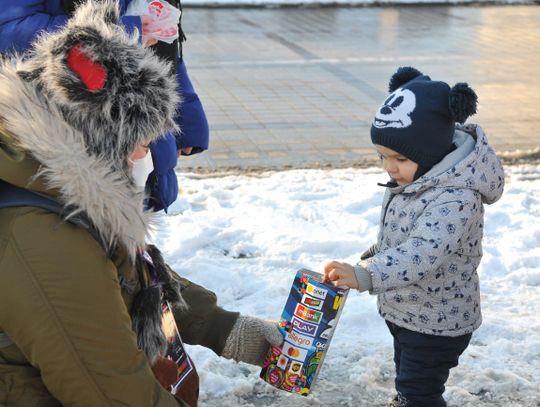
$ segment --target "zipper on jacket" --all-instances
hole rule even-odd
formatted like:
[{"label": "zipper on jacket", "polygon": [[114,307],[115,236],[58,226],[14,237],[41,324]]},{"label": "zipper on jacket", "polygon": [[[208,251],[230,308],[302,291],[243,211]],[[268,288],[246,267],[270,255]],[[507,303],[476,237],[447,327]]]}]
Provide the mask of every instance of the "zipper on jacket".
[{"label": "zipper on jacket", "polygon": [[390,204],[394,198],[397,194],[395,194],[391,192],[391,195],[384,209],[384,214],[382,220],[382,226],[384,229],[385,225],[385,221],[387,212]]}]

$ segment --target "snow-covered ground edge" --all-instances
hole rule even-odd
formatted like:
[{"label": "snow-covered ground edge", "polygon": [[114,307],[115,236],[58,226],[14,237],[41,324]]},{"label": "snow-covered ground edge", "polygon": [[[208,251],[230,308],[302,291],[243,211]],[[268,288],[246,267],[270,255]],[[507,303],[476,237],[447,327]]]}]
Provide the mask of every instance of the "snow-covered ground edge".
[{"label": "snow-covered ground edge", "polygon": [[[178,273],[216,292],[221,306],[227,309],[271,319],[279,318],[296,269],[306,267],[320,271],[326,261],[333,259],[355,262],[361,252],[375,241],[383,189],[375,185],[387,178],[379,169],[313,170],[295,170],[246,176],[210,177],[186,173],[179,176],[183,195],[162,222],[156,241],[166,254],[166,258]],[[539,406],[540,357],[540,236],[540,165],[506,166],[507,182],[504,195],[499,202],[486,208],[484,255],[479,271],[481,281],[484,321],[461,360],[460,366],[451,373],[445,395],[451,407],[524,406]],[[376,310],[374,297],[353,292],[349,297],[313,394],[306,398],[276,390],[258,378],[259,368],[222,359],[202,347],[189,347],[201,377],[201,406],[366,406],[385,405],[393,395],[393,371],[391,338]]]}]

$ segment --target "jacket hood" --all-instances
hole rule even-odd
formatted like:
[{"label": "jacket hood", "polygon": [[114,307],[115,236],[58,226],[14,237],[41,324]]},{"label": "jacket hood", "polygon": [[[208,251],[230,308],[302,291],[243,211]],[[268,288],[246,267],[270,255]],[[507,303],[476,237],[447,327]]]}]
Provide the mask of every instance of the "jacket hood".
[{"label": "jacket hood", "polygon": [[[0,166],[0,178],[19,186],[55,195],[66,207],[67,218],[82,211],[92,222],[109,248],[118,243],[122,244],[134,259],[138,247],[143,245],[149,228],[149,218],[143,211],[143,196],[137,190],[127,170],[127,159],[136,146],[155,139],[175,126],[172,121],[178,100],[174,82],[168,65],[163,63],[149,51],[144,49],[117,24],[118,14],[116,3],[107,0],[98,2],[90,1],[79,7],[73,19],[61,30],[53,34],[43,34],[25,59],[16,56],[0,63],[0,126],[1,130],[0,147],[3,162]],[[92,69],[98,64],[98,73],[103,73],[97,87]]]},{"label": "jacket hood", "polygon": [[429,171],[413,183],[400,187],[393,188],[392,192],[416,193],[432,187],[457,188],[465,188],[477,191],[482,195],[482,202],[489,204],[496,202],[502,195],[504,187],[504,170],[492,147],[488,143],[487,138],[480,126],[472,124],[455,126],[454,143],[457,148],[446,156]]},{"label": "jacket hood", "polygon": [[61,113],[55,106],[50,104],[29,84],[22,81],[14,69],[6,69],[0,66],[0,112],[1,124],[4,128],[1,146],[3,161],[0,165],[0,178],[15,185],[55,196],[68,208],[66,219],[83,210],[101,235],[102,240],[111,248],[117,243],[122,243],[134,258],[137,247],[143,244],[149,225],[149,220],[142,207],[143,197],[125,171],[116,169],[107,159],[87,153],[82,134],[64,121]]}]

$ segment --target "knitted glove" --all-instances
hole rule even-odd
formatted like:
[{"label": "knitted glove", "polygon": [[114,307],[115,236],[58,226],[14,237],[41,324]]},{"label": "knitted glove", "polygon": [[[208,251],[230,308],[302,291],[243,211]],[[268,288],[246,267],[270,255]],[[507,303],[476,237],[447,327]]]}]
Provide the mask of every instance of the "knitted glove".
[{"label": "knitted glove", "polygon": [[283,336],[277,327],[277,323],[273,321],[267,321],[253,317],[240,315],[226,341],[222,354],[223,357],[237,361],[242,361],[250,364],[262,366],[267,354],[270,345],[279,346],[283,341]]}]

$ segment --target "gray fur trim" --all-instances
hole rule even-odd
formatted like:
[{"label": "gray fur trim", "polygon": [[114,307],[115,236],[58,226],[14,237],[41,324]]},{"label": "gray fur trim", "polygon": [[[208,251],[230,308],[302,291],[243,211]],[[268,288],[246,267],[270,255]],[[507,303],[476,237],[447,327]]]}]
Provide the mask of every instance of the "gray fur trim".
[{"label": "gray fur trim", "polygon": [[[67,122],[83,134],[86,146],[90,153],[108,158],[114,163],[124,165],[127,157],[137,145],[156,138],[170,130],[178,130],[173,119],[179,102],[175,79],[171,74],[170,65],[139,45],[137,31],[131,37],[118,23],[118,3],[110,0],[87,2],[78,6],[73,16],[61,31],[41,35],[35,43],[29,57],[18,69],[24,73],[24,78],[30,79],[63,114]],[[104,88],[98,91],[88,90],[79,77],[67,65],[68,52],[75,44],[80,44],[81,50],[94,62],[101,64],[108,73]]]},{"label": "gray fur trim", "polygon": [[[134,260],[137,247],[143,246],[149,229],[150,215],[143,213],[143,197],[127,173],[127,158],[137,145],[155,139],[174,126],[173,118],[178,100],[175,81],[169,74],[169,66],[139,45],[136,36],[129,37],[121,27],[110,22],[118,17],[117,3],[109,0],[99,2],[90,1],[78,8],[74,17],[59,32],[44,34],[39,38],[33,50],[24,60],[19,56],[0,62],[0,119],[4,128],[15,136],[16,147],[31,153],[43,166],[36,176],[43,176],[51,189],[58,189],[64,204],[75,208],[69,216],[79,211],[85,212],[109,248],[120,242]],[[103,91],[94,93],[83,89],[79,78],[65,66],[67,49],[79,42],[86,53],[107,68],[107,82]]]},{"label": "gray fur trim", "polygon": [[159,249],[153,245],[147,245],[146,250],[152,259],[153,267],[153,272],[155,273],[161,287],[163,300],[168,302],[175,309],[186,311],[188,306],[181,293],[181,284],[170,275],[174,272],[165,262]]},{"label": "gray fur trim", "polygon": [[144,274],[148,275],[151,279],[150,286],[143,285],[134,298],[130,311],[133,329],[137,336],[139,347],[144,351],[152,365],[156,362],[158,358],[164,356],[167,348],[167,341],[162,328],[162,303],[168,302],[174,317],[174,310],[187,310],[187,305],[181,294],[180,284],[171,276],[172,270],[166,265],[160,252],[155,246],[149,245],[147,252],[153,261],[149,262],[141,255],[137,255],[136,269],[141,279],[141,284],[144,284]]},{"label": "gray fur trim", "polygon": [[157,359],[165,354],[167,347],[167,340],[163,332],[162,325],[162,292],[160,286],[156,285],[141,290],[135,297],[130,311],[133,329],[137,336],[138,345],[146,354],[151,365],[155,363]]},{"label": "gray fur trim", "polygon": [[66,123],[58,109],[45,100],[32,85],[23,82],[16,73],[17,67],[5,62],[0,68],[0,115],[3,119],[3,126],[15,136],[17,147],[31,153],[42,165],[40,172],[35,176],[44,176],[50,188],[60,190],[62,202],[67,206],[72,206],[85,212],[107,244],[111,247],[118,242],[124,245],[134,259],[137,247],[143,245],[148,226],[148,215],[143,212],[143,198],[124,171],[114,169],[110,160],[90,155],[86,151],[82,134]]}]

